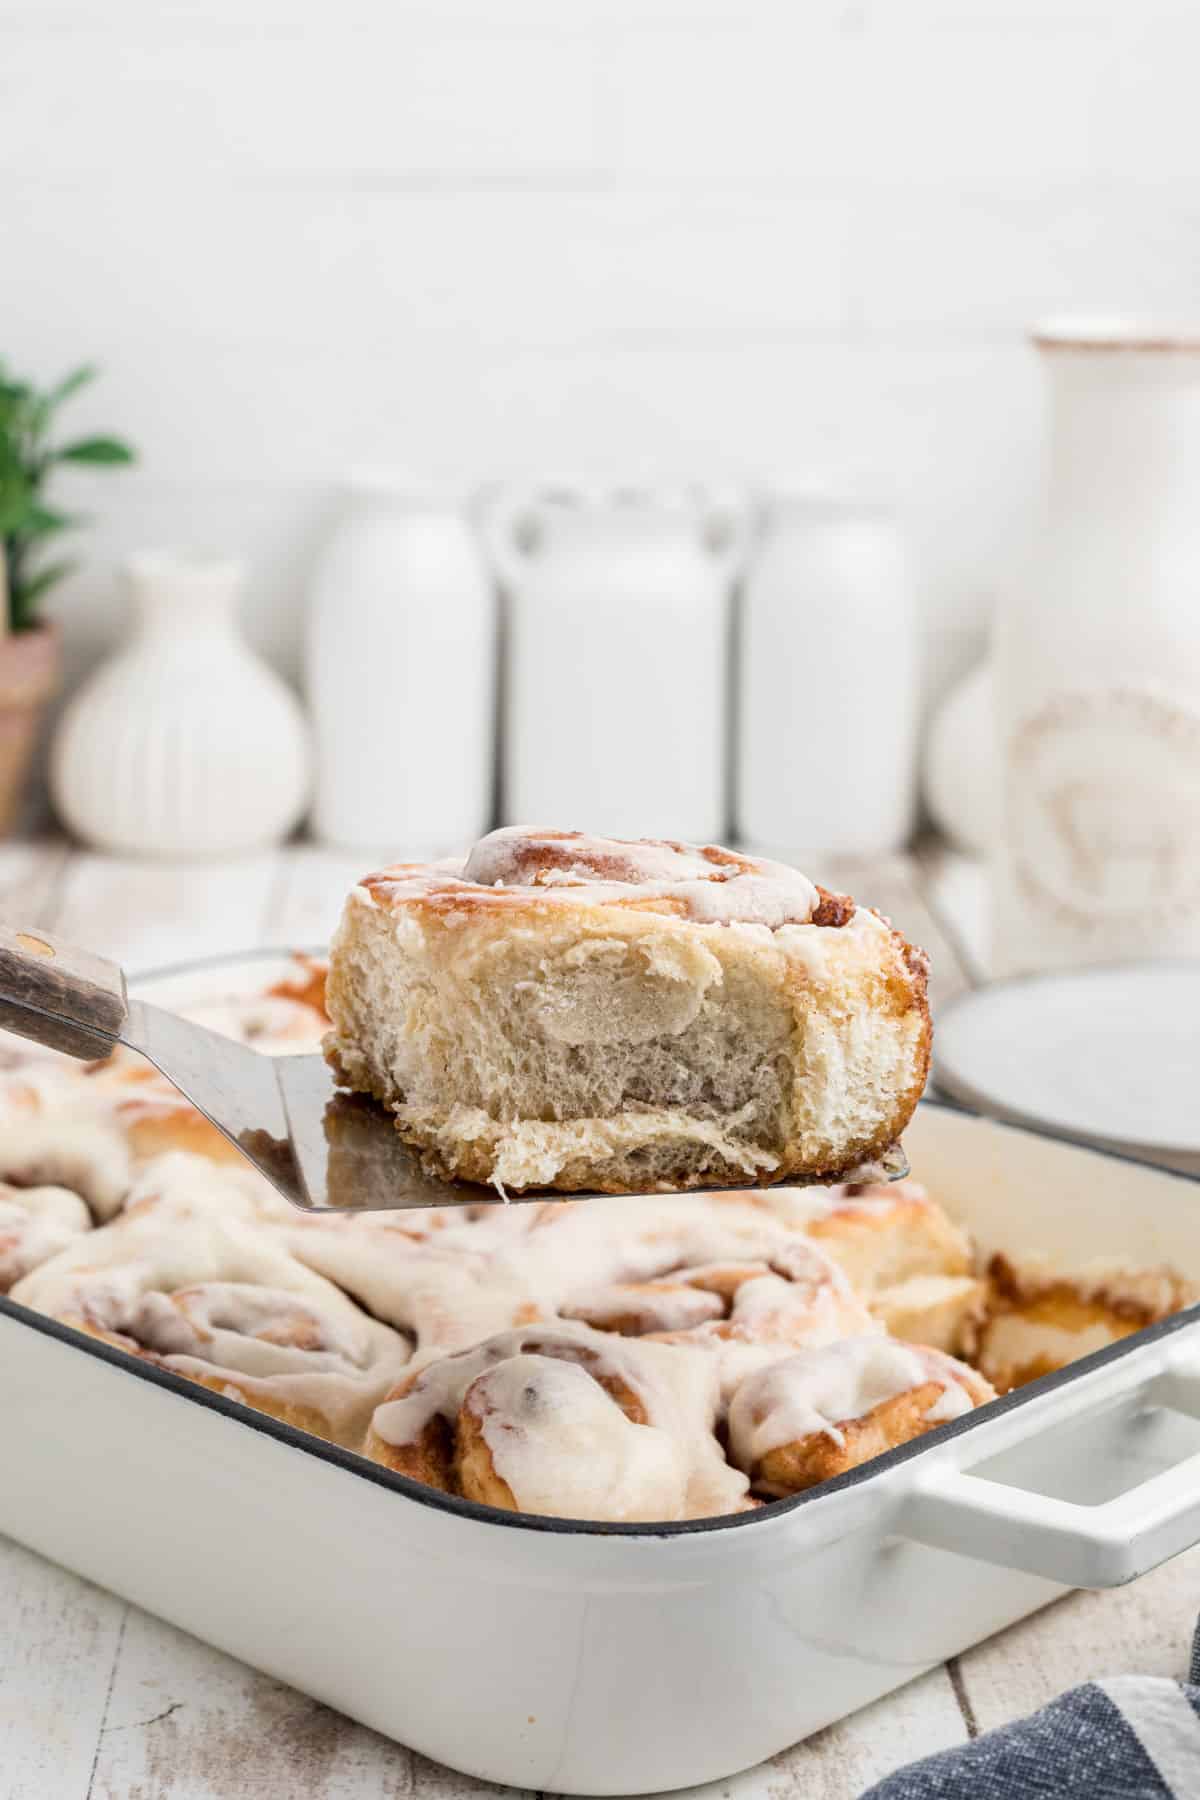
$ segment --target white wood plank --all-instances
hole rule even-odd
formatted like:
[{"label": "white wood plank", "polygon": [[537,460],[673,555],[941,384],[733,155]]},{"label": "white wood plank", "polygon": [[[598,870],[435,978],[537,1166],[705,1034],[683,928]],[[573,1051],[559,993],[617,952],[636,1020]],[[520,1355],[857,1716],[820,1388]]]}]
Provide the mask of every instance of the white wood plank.
[{"label": "white wood plank", "polygon": [[[415,1791],[411,1753],[308,1698],[263,1676],[135,1608],[130,1610],[98,1749],[89,1800],[248,1800],[275,1800],[291,1795],[324,1800],[405,1800]],[[56,1791],[56,1800],[74,1800],[72,1793]],[[345,1654],[345,1647],[330,1646],[330,1655]]]},{"label": "white wood plank", "polygon": [[283,948],[324,947],[329,941],[348,892],[363,876],[397,858],[400,853],[395,845],[373,851],[347,851],[307,844],[290,847],[283,860],[279,877],[271,896],[263,927],[264,941]]},{"label": "white wood plank", "polygon": [[213,863],[143,862],[88,853],[74,855],[66,872],[56,927],[65,938],[120,961],[131,974],[179,961],[252,947],[262,942],[262,924],[279,864],[277,851],[250,857]]},{"label": "white wood plank", "polygon": [[872,1784],[909,1761],[964,1743],[968,1734],[946,1670],[938,1669],[819,1733],[742,1778],[748,1784],[744,1800],[761,1795],[767,1800],[852,1800]]},{"label": "white wood plank", "polygon": [[0,1633],[0,1787],[6,1800],[82,1800],[87,1791],[127,1608],[125,1603],[5,1539],[0,1539],[0,1601],[5,1625]]},{"label": "white wood plank", "polygon": [[57,838],[46,838],[33,841],[13,841],[0,844],[0,917],[7,923],[53,926],[59,895],[69,856],[67,845]]},{"label": "white wood plank", "polygon": [[1200,1607],[1200,1552],[1199,1548],[1181,1556],[1126,1587],[1108,1592],[1076,1593],[965,1653],[958,1661],[964,1688],[979,1729],[987,1730],[1039,1708],[1066,1689],[1084,1681],[1125,1673],[1185,1677],[1189,1648]]}]

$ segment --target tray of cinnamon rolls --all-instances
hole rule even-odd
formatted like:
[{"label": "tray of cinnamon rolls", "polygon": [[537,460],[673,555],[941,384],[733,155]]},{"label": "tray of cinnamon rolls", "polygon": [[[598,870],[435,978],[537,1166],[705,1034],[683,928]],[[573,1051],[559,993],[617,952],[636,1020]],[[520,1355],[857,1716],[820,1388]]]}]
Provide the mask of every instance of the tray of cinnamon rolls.
[{"label": "tray of cinnamon rolls", "polygon": [[[910,1180],[564,1199],[377,1214],[299,1215],[160,1077],[127,1052],[86,1066],[7,1038],[0,1063],[0,1418],[18,1470],[0,1490],[0,1527],[406,1742],[489,1779],[568,1792],[640,1792],[716,1777],[775,1751],[1050,1597],[1040,1553],[979,1554],[926,1503],[921,1469],[1001,1471],[975,1486],[1005,1490],[1004,1456],[1028,1457],[1032,1418],[1048,1446],[1069,1421],[1117,1409],[1104,1430],[1128,1460],[1129,1418],[1189,1339],[1200,1261],[1200,1191],[1189,1181],[923,1103],[906,1129]],[[147,981],[143,994],[275,1054],[310,1053],[329,1038],[324,957],[256,954]],[[1144,1450],[1152,1474],[1171,1458],[1160,1433]],[[331,1670],[331,1632],[357,1646]],[[745,1682],[758,1683],[754,1708],[730,1703]],[[963,1575],[979,1606],[946,1597]]]}]

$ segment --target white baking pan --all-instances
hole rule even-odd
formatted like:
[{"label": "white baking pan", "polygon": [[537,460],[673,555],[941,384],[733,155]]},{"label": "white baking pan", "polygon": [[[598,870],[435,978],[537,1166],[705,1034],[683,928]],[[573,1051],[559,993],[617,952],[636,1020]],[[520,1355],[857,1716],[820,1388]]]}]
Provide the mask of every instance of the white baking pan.
[{"label": "white baking pan", "polygon": [[[568,1793],[635,1794],[719,1778],[773,1754],[1048,1602],[1066,1587],[1117,1585],[1200,1540],[1200,1309],[1191,1309],[801,1497],[731,1519],[649,1528],[516,1517],[436,1493],[0,1300],[1,1530],[214,1644],[429,1755],[485,1779]],[[984,1244],[1082,1257],[1110,1254],[1200,1272],[1200,1183],[927,1104],[905,1138],[915,1171]],[[259,987],[273,970],[261,957],[153,983],[154,997],[171,1003]]]}]

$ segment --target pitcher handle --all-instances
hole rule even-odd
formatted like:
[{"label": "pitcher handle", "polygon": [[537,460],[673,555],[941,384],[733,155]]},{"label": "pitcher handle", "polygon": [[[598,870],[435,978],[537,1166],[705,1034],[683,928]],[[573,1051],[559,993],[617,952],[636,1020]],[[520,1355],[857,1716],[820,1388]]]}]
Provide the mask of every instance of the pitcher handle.
[{"label": "pitcher handle", "polygon": [[476,506],[476,521],[483,548],[495,575],[503,587],[518,587],[524,581],[529,561],[538,540],[546,503],[557,499],[575,502],[585,499],[587,490],[577,479],[564,478],[539,481],[530,487],[498,484],[484,491]]}]

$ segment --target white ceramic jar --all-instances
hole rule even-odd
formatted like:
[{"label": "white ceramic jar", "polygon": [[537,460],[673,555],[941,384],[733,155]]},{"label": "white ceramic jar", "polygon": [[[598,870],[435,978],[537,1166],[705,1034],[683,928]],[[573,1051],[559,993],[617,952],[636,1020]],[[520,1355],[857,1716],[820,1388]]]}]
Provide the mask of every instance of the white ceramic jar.
[{"label": "white ceramic jar", "polygon": [[192,560],[165,552],[144,552],[131,558],[126,571],[136,614],[132,640],[84,683],[60,719],[49,770],[54,803],[67,826],[85,841],[104,850],[143,856],[216,857],[259,849],[277,841],[296,825],[308,799],[310,765],[307,727],[293,691],[242,641],[235,616],[243,572],[237,562]]},{"label": "white ceramic jar", "polygon": [[758,541],[744,584],[741,612],[736,819],[741,838],[763,849],[874,853],[901,848],[912,830],[916,776],[917,684],[917,627],[911,579],[901,536],[889,511],[865,501],[781,486],[766,496]]},{"label": "white ceramic jar", "polygon": [[996,684],[1005,800],[1003,841],[994,866],[994,970],[998,973],[1152,956],[1200,955],[1200,331],[1185,335],[1127,324],[1064,322],[1035,333],[1049,380],[1051,419],[1048,475],[1041,526],[1024,590],[998,613],[995,631]]},{"label": "white ceramic jar", "polygon": [[306,687],[313,718],[317,768],[312,826],[319,839],[348,848],[409,855],[439,853],[467,845],[486,830],[491,820],[493,787],[496,601],[484,560],[465,514],[452,496],[429,492],[397,476],[365,474],[352,479],[344,514],[318,558],[312,579],[306,641]]},{"label": "white ceramic jar", "polygon": [[741,548],[745,512],[734,502],[694,489],[601,491],[563,484],[499,499],[489,513],[487,535],[508,600],[502,812],[509,821],[623,837],[662,836],[703,842],[722,838],[726,824],[727,656],[731,586]]}]

